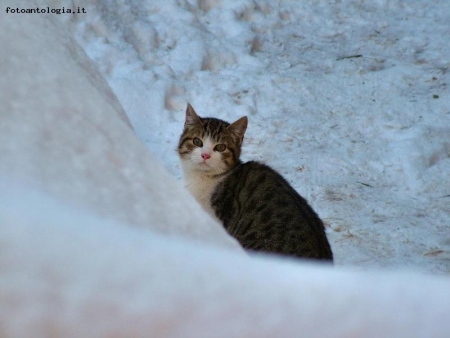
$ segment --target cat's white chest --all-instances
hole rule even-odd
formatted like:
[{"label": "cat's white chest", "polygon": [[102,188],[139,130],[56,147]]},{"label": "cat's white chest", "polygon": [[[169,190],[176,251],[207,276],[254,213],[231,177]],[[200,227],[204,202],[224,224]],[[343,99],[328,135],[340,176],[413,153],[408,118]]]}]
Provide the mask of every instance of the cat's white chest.
[{"label": "cat's white chest", "polygon": [[211,206],[211,197],[213,192],[217,185],[220,181],[220,178],[212,178],[208,176],[204,175],[200,173],[190,173],[187,175],[185,175],[184,179],[186,187],[189,191],[196,199],[206,211],[215,217],[215,213]]}]

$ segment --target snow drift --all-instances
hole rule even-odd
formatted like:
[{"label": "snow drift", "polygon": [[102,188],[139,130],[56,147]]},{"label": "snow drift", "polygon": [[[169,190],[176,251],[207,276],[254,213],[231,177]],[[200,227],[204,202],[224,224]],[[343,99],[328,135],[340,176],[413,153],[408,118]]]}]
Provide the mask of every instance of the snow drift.
[{"label": "snow drift", "polygon": [[248,257],[234,251],[198,245],[191,241],[173,238],[115,222],[68,207],[41,193],[2,182],[0,186],[0,237],[2,242],[0,262],[0,335],[5,338],[56,337],[322,337],[447,337],[449,331],[450,291],[448,278],[409,274],[358,273],[267,257]]},{"label": "snow drift", "polygon": [[203,212],[190,195],[184,191],[135,137],[124,112],[115,96],[83,51],[58,21],[51,16],[44,15],[12,16],[3,13],[1,19],[2,30],[0,34],[2,75],[0,79],[0,175],[31,185],[67,202],[92,211],[102,216],[165,233],[184,234],[193,238],[208,238],[209,242],[215,242],[234,247],[238,247],[219,225]]}]

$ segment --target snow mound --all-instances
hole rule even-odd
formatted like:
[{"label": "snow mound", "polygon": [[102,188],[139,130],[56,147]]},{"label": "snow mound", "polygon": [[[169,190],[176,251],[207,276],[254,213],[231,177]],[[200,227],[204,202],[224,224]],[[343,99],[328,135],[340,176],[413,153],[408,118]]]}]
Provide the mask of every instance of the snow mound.
[{"label": "snow mound", "polygon": [[163,168],[135,136],[119,102],[90,60],[62,24],[51,15],[28,15],[25,21],[21,16],[2,14],[0,26],[1,63],[4,70],[0,79],[0,177],[20,182],[46,192],[57,198],[100,215],[132,225],[153,229],[162,233],[188,236],[231,247],[238,248],[237,244],[216,221],[206,214],[194,200]]},{"label": "snow mound", "polygon": [[44,194],[3,181],[0,185],[0,236],[2,243],[0,266],[0,333],[3,338],[54,337],[251,337],[413,337],[447,337],[449,331],[450,291],[448,278],[427,276],[408,273],[385,274],[344,271],[294,260],[284,260],[271,257],[249,257],[233,251],[200,245],[188,240],[161,235],[145,229],[132,227],[72,208]]}]

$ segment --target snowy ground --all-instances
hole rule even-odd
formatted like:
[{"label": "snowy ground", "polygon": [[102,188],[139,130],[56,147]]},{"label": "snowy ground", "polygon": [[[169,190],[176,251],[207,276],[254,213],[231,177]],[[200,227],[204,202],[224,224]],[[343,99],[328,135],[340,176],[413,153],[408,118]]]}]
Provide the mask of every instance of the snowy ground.
[{"label": "snowy ground", "polygon": [[337,265],[364,268],[410,269],[437,274],[450,273],[450,100],[448,84],[450,80],[450,2],[446,0],[428,1],[282,1],[220,0],[112,1],[96,2],[74,1],[88,12],[74,16],[74,35],[105,77],[121,102],[139,137],[177,179],[181,177],[176,146],[183,124],[185,104],[189,101],[200,115],[218,117],[231,122],[243,115],[249,116],[249,127],[246,135],[243,158],[264,161],[282,173],[302,195],[307,198],[325,222]]}]

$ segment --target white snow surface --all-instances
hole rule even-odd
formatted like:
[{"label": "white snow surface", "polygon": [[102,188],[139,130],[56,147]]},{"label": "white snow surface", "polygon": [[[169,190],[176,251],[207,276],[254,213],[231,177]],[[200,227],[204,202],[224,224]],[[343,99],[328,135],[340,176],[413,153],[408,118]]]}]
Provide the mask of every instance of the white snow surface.
[{"label": "white snow surface", "polygon": [[[26,6],[85,7],[87,14],[5,14],[9,1],[2,1],[0,11],[0,273],[0,337],[12,337],[447,337],[450,330],[450,249],[450,128],[449,69],[450,4],[446,1],[258,1],[242,0],[94,1],[28,1]],[[184,108],[189,101],[200,115],[218,117],[232,122],[244,114],[250,117],[243,158],[263,161],[277,169],[306,197],[327,224],[327,233],[335,255],[335,267],[264,255],[248,256],[236,247],[235,242],[181,189],[180,166],[175,149],[184,121]],[[135,138],[124,114],[147,149]],[[75,38],[92,60],[86,58]]]},{"label": "white snow surface", "polygon": [[282,173],[300,194],[306,197],[325,222],[337,265],[364,268],[409,269],[437,274],[448,274],[450,270],[450,100],[449,92],[450,68],[450,2],[446,0],[428,1],[255,1],[251,0],[221,1],[217,0],[117,1],[108,0],[99,2],[76,2],[86,7],[86,14],[76,16],[74,34],[105,77],[125,109],[138,136],[176,178],[181,178],[180,166],[175,149],[183,125],[186,103],[190,102],[201,116],[214,116],[231,122],[246,114],[249,124],[242,159],[263,161]]},{"label": "white snow surface", "polygon": [[134,135],[122,107],[103,78],[77,43],[54,17],[32,16],[22,21],[11,15],[3,15],[0,24],[0,64],[4,67],[0,80],[0,176],[46,192],[66,203],[92,211],[102,216],[134,226],[144,227],[167,235],[186,236],[192,239],[207,239],[209,243],[220,244],[242,250],[235,240],[229,236],[221,225],[206,214],[190,195],[163,167],[159,162]]},{"label": "white snow surface", "polygon": [[194,338],[235,337],[447,337],[449,331],[450,291],[448,278],[407,273],[385,274],[370,272],[358,272],[267,257],[247,257],[240,252],[198,245],[190,241],[159,235],[142,228],[134,228],[69,207],[44,194],[5,182],[0,182],[0,236],[2,243],[0,261],[0,334],[4,338],[55,337],[75,338],[82,337],[190,337]]}]

